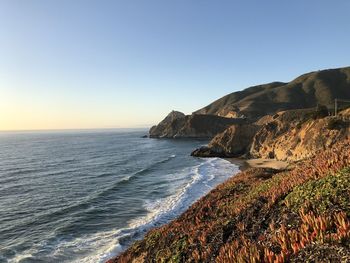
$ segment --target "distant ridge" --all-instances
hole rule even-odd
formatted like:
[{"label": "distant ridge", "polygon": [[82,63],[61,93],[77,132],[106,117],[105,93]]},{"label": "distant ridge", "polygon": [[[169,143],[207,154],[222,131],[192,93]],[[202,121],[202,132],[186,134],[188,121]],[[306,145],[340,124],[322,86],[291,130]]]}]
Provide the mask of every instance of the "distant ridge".
[{"label": "distant ridge", "polygon": [[228,117],[237,117],[244,116],[252,118],[258,118],[262,116],[284,110],[310,108],[318,105],[324,105],[330,108],[333,104],[335,98],[350,99],[350,67],[322,70],[308,73],[300,76],[288,83],[276,82],[250,87],[242,91],[234,92],[223,97],[217,100],[205,107],[193,113],[196,114],[207,114]]}]

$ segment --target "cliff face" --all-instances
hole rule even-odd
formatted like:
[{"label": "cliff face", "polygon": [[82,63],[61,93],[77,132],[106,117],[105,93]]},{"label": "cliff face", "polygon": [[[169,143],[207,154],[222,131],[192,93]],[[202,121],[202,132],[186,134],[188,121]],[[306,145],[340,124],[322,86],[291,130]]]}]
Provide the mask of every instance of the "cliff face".
[{"label": "cliff face", "polygon": [[237,124],[231,126],[221,133],[217,134],[211,141],[207,147],[203,147],[192,152],[191,155],[201,157],[232,157],[239,156],[246,153],[248,151],[254,136],[258,130],[258,126],[254,124]]},{"label": "cliff face", "polygon": [[232,93],[219,99],[207,106],[195,112],[197,114],[210,114],[229,117],[245,116],[256,119],[268,114],[272,115],[280,111],[294,109],[299,109],[315,107],[318,105],[324,105],[329,106],[333,104],[335,98],[350,100],[350,67],[344,68],[325,70],[305,74],[288,83],[277,82],[251,87],[241,91]]},{"label": "cliff face", "polygon": [[320,109],[317,111],[314,109],[306,109],[304,110],[293,110],[280,112],[272,116],[268,115],[263,117],[253,124],[241,125],[234,125],[212,139],[208,146],[195,150],[191,155],[201,157],[227,157],[241,155],[245,155],[255,158],[273,158],[279,160],[297,161],[314,155],[317,151],[327,149],[337,142],[350,137],[350,115],[347,110],[339,113],[340,117],[329,117],[326,109]]},{"label": "cliff face", "polygon": [[337,142],[347,139],[350,135],[350,120],[337,117],[326,117],[314,119],[310,118],[303,119],[302,115],[293,117],[289,116],[298,113],[294,112],[285,112],[279,113],[277,117],[272,121],[264,125],[255,135],[249,152],[250,156],[257,158],[274,158],[278,160],[284,160],[295,161],[316,155],[316,151],[328,149]]},{"label": "cliff face", "polygon": [[165,119],[156,126],[154,126],[150,129],[149,134],[151,138],[212,138],[217,134],[223,131],[231,125],[234,124],[243,123],[246,121],[243,119],[237,119],[227,118],[211,115],[184,115],[183,113],[175,112],[171,112]]},{"label": "cliff face", "polygon": [[179,129],[184,125],[185,120],[185,116],[186,115],[181,112],[177,111],[171,111],[158,125],[151,127],[150,132],[149,130],[150,137],[156,138],[169,137],[174,137],[174,136]]}]

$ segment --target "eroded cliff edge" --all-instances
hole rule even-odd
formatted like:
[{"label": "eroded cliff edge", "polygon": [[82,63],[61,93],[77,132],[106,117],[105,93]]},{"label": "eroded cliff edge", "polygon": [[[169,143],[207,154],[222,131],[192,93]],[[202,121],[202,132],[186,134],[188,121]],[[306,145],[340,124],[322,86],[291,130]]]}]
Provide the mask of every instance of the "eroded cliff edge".
[{"label": "eroded cliff edge", "polygon": [[230,126],[234,124],[244,124],[247,120],[243,118],[227,118],[214,115],[206,115],[198,114],[186,115],[177,111],[173,111],[168,114],[166,118],[157,125],[152,127],[149,132],[149,137],[154,138],[213,138],[217,134],[223,131]]},{"label": "eroded cliff edge", "polygon": [[203,147],[192,152],[192,156],[205,157],[232,157],[243,156],[251,158],[271,158],[279,160],[296,161],[312,156],[318,151],[328,149],[337,142],[344,140],[350,137],[350,117],[349,110],[343,110],[337,117],[330,116],[326,108],[315,109],[293,110],[280,112],[272,116],[268,115],[263,117],[253,124],[243,125],[233,125],[228,129],[214,137],[207,147]]}]

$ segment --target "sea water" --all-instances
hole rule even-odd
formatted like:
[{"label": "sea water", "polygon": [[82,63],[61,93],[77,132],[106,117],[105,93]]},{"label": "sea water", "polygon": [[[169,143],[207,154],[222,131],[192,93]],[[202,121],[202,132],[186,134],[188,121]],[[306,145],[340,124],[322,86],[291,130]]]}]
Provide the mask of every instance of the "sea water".
[{"label": "sea water", "polygon": [[177,140],[141,138],[147,130],[106,130],[104,131],[10,132],[0,133],[0,262],[102,262],[126,249],[132,242],[143,237],[148,230],[166,223],[180,215],[193,203],[215,186],[238,172],[238,167],[225,160],[216,158],[204,159],[191,157],[189,152],[207,142],[198,140]]}]

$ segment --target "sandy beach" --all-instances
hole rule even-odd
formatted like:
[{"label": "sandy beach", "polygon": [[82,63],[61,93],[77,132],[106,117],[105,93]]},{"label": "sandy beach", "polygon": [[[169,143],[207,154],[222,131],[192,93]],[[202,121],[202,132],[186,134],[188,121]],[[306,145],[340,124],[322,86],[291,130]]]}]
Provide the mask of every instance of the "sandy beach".
[{"label": "sandy beach", "polygon": [[269,168],[279,170],[283,170],[287,169],[290,164],[291,163],[289,163],[285,161],[281,161],[273,159],[265,159],[261,158],[257,159],[250,159],[230,158],[224,158],[227,160],[233,163],[234,164],[239,165],[239,170],[243,171],[249,168]]},{"label": "sandy beach", "polygon": [[278,170],[286,170],[289,165],[289,163],[285,161],[280,161],[273,159],[263,159],[259,158],[261,159],[254,159],[246,160],[246,164],[247,163],[249,167],[260,168],[270,168]]}]

